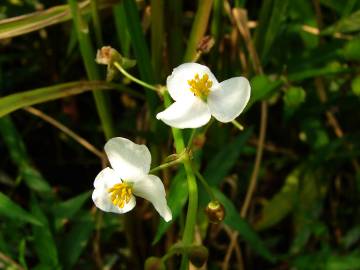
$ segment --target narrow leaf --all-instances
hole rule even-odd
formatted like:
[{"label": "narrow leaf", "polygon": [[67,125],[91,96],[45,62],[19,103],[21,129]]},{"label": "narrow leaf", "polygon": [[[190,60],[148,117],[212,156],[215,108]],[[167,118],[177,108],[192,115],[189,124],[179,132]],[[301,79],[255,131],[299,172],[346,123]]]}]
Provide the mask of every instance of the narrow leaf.
[{"label": "narrow leaf", "polygon": [[37,218],[26,211],[17,204],[14,202],[7,196],[1,192],[0,193],[0,215],[4,216],[11,219],[17,220],[21,222],[27,222],[36,225],[40,226],[42,225],[41,221],[37,219]]}]

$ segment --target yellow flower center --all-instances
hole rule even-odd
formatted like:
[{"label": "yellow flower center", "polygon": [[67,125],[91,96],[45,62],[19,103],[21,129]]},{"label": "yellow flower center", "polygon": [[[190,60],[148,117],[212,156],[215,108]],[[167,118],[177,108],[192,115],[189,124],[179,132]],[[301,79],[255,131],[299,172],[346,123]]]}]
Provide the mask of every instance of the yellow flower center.
[{"label": "yellow flower center", "polygon": [[202,100],[206,100],[208,95],[209,95],[210,89],[213,84],[213,83],[209,78],[208,74],[205,73],[201,78],[200,78],[198,73],[196,73],[193,79],[187,81],[190,87],[190,91],[194,93],[194,95],[202,99]]},{"label": "yellow flower center", "polygon": [[125,204],[129,202],[131,198],[132,194],[132,186],[128,184],[123,182],[123,183],[116,184],[111,188],[108,189],[109,195],[110,193],[112,203],[120,208],[123,208]]}]

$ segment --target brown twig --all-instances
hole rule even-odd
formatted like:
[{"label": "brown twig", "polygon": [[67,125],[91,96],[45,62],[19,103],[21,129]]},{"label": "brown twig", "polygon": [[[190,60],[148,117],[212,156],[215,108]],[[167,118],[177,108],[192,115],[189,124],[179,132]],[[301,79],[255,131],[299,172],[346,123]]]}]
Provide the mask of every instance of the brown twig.
[{"label": "brown twig", "polygon": [[[241,209],[240,213],[241,217],[245,218],[251,202],[256,186],[263,153],[266,134],[267,123],[268,113],[267,102],[262,100],[261,105],[260,128],[259,135],[259,139],[256,154],[254,167],[250,178],[249,185],[245,198],[244,203]],[[245,43],[251,58],[254,70],[256,74],[263,74],[263,70],[257,52],[253,43],[248,25],[247,16],[246,10],[235,8],[231,11],[232,20],[236,26]],[[224,270],[228,269],[228,267],[231,255],[235,247],[238,234],[237,232],[234,232],[231,237],[230,243],[225,257],[222,269]]]},{"label": "brown twig", "polygon": [[22,108],[27,112],[36,116],[47,122],[60,130],[73,139],[85,148],[94,154],[102,160],[102,161],[106,159],[102,151],[99,150],[85,139],[74,132],[67,127],[62,124],[58,121],[48,115],[37,109],[33,107],[25,107],[27,108]]}]

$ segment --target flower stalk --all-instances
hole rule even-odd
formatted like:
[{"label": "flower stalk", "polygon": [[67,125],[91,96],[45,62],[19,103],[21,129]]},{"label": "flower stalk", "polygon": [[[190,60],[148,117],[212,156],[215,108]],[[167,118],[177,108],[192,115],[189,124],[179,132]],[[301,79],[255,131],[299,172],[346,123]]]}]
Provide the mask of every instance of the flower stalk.
[{"label": "flower stalk", "polygon": [[132,81],[144,87],[153,91],[158,91],[158,87],[154,86],[143,81],[133,76],[126,71],[118,62],[114,62],[114,66],[126,77]]}]

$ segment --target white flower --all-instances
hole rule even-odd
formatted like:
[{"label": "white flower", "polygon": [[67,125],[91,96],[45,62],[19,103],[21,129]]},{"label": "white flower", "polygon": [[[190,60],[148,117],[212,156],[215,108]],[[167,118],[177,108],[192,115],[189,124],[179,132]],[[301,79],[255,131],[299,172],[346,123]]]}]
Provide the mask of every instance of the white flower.
[{"label": "white flower", "polygon": [[249,82],[245,77],[234,77],[219,83],[208,67],[195,63],[184,63],[173,70],[172,74],[167,79],[167,88],[171,97],[176,101],[173,104],[163,111],[157,114],[156,118],[173,127],[180,128],[196,128],[204,125],[210,120],[211,115],[219,121],[224,123],[233,121],[242,112],[249,100],[251,89]]},{"label": "white flower", "polygon": [[112,168],[107,167],[100,172],[95,179],[94,184],[95,190],[93,191],[92,198],[97,207],[104,211],[122,214],[131,210],[135,207],[136,201],[135,196],[141,197],[151,202],[157,211],[163,218],[167,222],[172,219],[172,215],[166,201],[166,197],[164,186],[160,178],[154,175],[148,174],[150,169],[151,159],[151,155],[148,149],[145,145],[138,145],[125,138],[117,137],[109,140],[104,147]]}]

